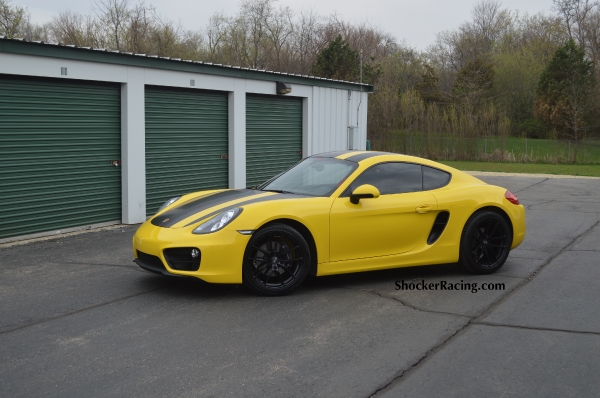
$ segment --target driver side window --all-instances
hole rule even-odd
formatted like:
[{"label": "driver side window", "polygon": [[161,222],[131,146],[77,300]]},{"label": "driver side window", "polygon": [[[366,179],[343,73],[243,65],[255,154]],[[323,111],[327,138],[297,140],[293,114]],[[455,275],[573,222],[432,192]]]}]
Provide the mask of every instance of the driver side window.
[{"label": "driver side window", "polygon": [[379,190],[381,195],[423,191],[423,185],[421,165],[407,163],[391,162],[389,163],[383,163],[373,166],[362,173],[350,186],[343,196],[348,196],[358,187],[364,184],[369,184],[374,186]]}]

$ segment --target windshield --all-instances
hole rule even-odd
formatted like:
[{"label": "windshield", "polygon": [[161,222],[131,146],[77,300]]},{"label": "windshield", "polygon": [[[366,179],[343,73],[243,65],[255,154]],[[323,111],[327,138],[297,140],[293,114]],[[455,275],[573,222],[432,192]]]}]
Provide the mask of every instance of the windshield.
[{"label": "windshield", "polygon": [[315,158],[311,157],[306,159],[284,173],[258,188],[267,191],[277,191],[318,196],[329,196],[357,167],[358,163],[332,158]]}]

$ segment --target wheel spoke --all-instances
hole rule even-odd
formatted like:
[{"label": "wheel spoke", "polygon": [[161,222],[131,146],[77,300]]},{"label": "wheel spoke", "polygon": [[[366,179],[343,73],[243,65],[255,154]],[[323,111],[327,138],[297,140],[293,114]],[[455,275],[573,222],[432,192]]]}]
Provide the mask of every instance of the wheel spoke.
[{"label": "wheel spoke", "polygon": [[478,262],[483,258],[484,254],[484,250],[481,250],[479,257],[476,260],[476,262]]},{"label": "wheel spoke", "polygon": [[253,257],[248,257],[249,260],[258,261],[264,262],[268,260],[264,257],[260,258],[261,257],[257,257],[251,258]]},{"label": "wheel spoke", "polygon": [[277,272],[279,278],[281,283],[281,286],[285,286],[285,283],[280,272],[276,271],[274,272]]},{"label": "wheel spoke", "polygon": [[491,252],[493,256],[494,262],[499,259],[502,254],[503,250],[501,249],[490,247],[489,248],[490,254]]},{"label": "wheel spoke", "polygon": [[502,235],[504,236],[490,238],[490,240],[494,240],[504,238],[506,238],[506,235]]},{"label": "wheel spoke", "polygon": [[269,241],[268,245],[270,250],[271,250],[271,253],[276,253],[275,249],[275,245],[274,244],[276,243],[273,238],[273,235],[271,234],[269,234]]},{"label": "wheel spoke", "polygon": [[493,260],[490,256],[489,251],[487,247],[484,248],[485,255],[487,262],[486,266],[487,265],[489,265],[493,264],[494,261]]},{"label": "wheel spoke", "polygon": [[494,234],[496,230],[500,223],[497,219],[496,221],[496,225],[495,225],[493,230],[489,233],[489,235],[491,238]]},{"label": "wheel spoke", "polygon": [[266,286],[271,277],[272,277],[273,273],[271,272],[267,278],[267,279],[262,283]]},{"label": "wheel spoke", "polygon": [[268,267],[268,263],[265,263],[259,266],[260,267],[255,267],[256,271],[253,276],[254,277],[258,276],[259,274],[264,273],[266,267],[267,269]]},{"label": "wheel spoke", "polygon": [[301,256],[300,258],[286,259],[281,259],[278,261],[285,262],[283,261],[287,262],[294,261],[303,260],[303,259]]},{"label": "wheel spoke", "polygon": [[253,246],[255,249],[263,253],[268,256],[272,255],[271,254],[270,252],[267,252],[260,248],[255,246]]},{"label": "wheel spoke", "polygon": [[290,265],[280,264],[280,267],[285,271],[291,275],[293,277],[294,275],[292,271],[288,268],[289,266]]},{"label": "wheel spoke", "polygon": [[286,251],[287,252],[280,253],[280,255],[284,255],[300,247],[301,246],[295,246],[295,247]]},{"label": "wheel spoke", "polygon": [[478,249],[482,246],[482,243],[478,243],[480,244],[472,250],[471,253],[474,254],[475,254],[475,253],[477,250]]}]

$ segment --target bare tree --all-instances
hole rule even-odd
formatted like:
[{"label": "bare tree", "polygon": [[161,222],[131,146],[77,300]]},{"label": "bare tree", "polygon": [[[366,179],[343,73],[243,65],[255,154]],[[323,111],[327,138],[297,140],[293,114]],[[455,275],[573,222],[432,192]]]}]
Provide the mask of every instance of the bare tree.
[{"label": "bare tree", "polygon": [[[600,9],[596,9],[589,14],[584,28],[585,30],[584,34],[586,38],[587,44],[587,49],[589,55],[596,65],[600,65]],[[596,68],[596,73],[600,75],[600,68]]]},{"label": "bare tree", "polygon": [[66,44],[75,45],[81,47],[105,47],[106,42],[99,25],[98,21],[89,16],[84,16],[67,10],[52,19],[47,25],[48,36],[50,40]]},{"label": "bare tree", "polygon": [[11,6],[9,0],[0,0],[0,35],[11,38],[25,35],[29,22],[29,15],[26,8],[15,6]]},{"label": "bare tree", "polygon": [[289,7],[280,7],[279,9],[274,11],[266,20],[267,38],[273,48],[276,57],[272,59],[273,69],[279,71],[283,71],[285,66],[289,66],[283,64],[283,60],[284,50],[287,50],[289,46],[289,37],[293,34],[294,26],[292,19],[293,19],[293,14]]},{"label": "bare tree", "polygon": [[478,36],[481,40],[484,47],[479,50],[482,52],[486,52],[490,50],[493,43],[499,39],[511,26],[513,22],[513,18],[510,11],[501,8],[501,3],[497,0],[485,0],[476,4],[472,11],[472,21],[465,29],[471,31],[473,35]]},{"label": "bare tree", "polygon": [[569,37],[577,41],[578,45],[583,48],[587,48],[586,31],[586,25],[588,17],[593,11],[598,9],[599,4],[597,1],[583,0],[554,0],[554,9],[562,18],[567,30]]},{"label": "bare tree", "polygon": [[107,30],[109,39],[114,45],[115,49],[120,51],[123,50],[123,44],[126,28],[130,15],[130,10],[129,8],[130,0],[95,0],[94,9],[99,20],[103,23]]},{"label": "bare tree", "polygon": [[156,19],[156,12],[153,6],[146,6],[144,2],[140,2],[129,11],[127,23],[124,29],[125,49],[135,53],[150,53],[151,44],[149,41],[153,26],[155,25]]},{"label": "bare tree", "polygon": [[230,19],[220,12],[211,16],[205,30],[207,39],[209,61],[213,62],[217,61],[218,55],[226,39],[229,20]]},{"label": "bare tree", "polygon": [[292,55],[295,60],[295,67],[292,66],[293,70],[302,74],[308,74],[315,61],[318,50],[317,33],[320,28],[321,23],[321,19],[313,9],[301,11],[290,39]]},{"label": "bare tree", "polygon": [[265,66],[265,55],[266,51],[265,44],[265,40],[267,36],[267,21],[273,16],[273,4],[274,0],[244,0],[241,4],[238,20],[243,24],[249,45],[247,49],[247,63],[251,68],[258,69],[263,69]]}]

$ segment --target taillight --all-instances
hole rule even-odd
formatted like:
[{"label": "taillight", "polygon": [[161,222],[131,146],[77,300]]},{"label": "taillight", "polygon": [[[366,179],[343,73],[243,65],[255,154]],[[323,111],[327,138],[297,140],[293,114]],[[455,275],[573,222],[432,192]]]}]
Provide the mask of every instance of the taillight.
[{"label": "taillight", "polygon": [[507,190],[505,194],[505,198],[510,202],[516,205],[520,204],[520,203],[517,197],[511,191]]}]

